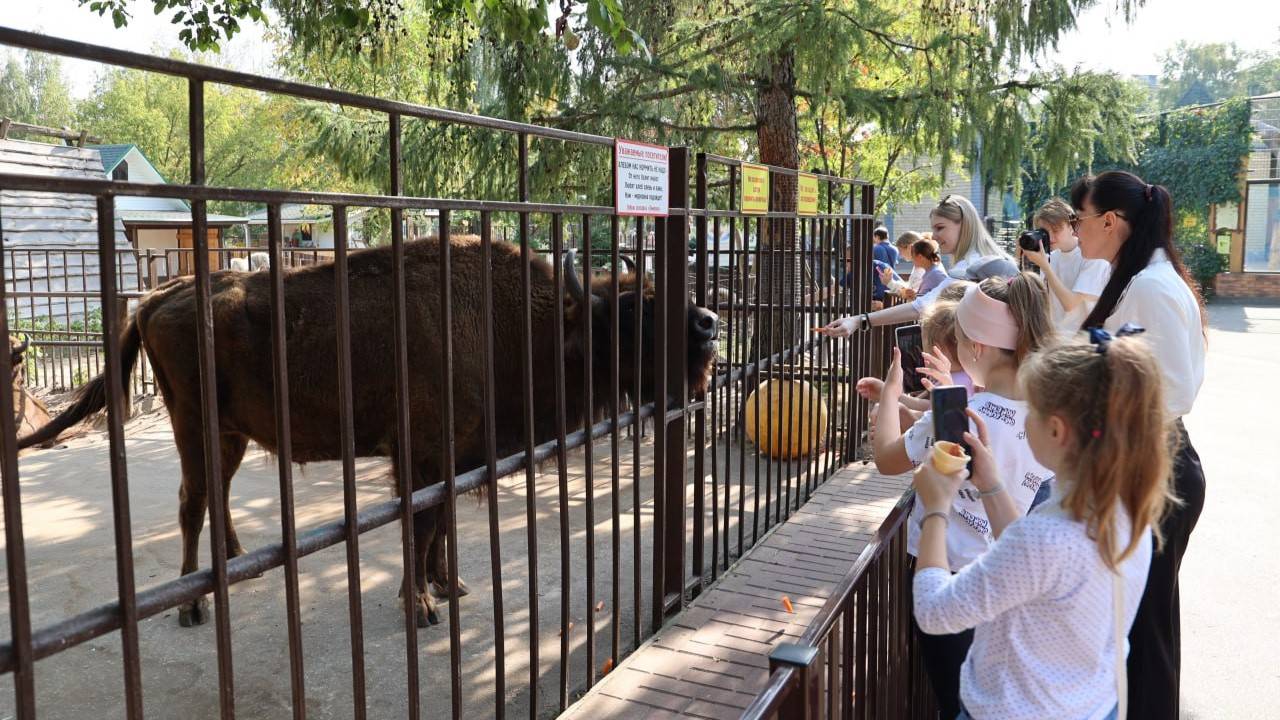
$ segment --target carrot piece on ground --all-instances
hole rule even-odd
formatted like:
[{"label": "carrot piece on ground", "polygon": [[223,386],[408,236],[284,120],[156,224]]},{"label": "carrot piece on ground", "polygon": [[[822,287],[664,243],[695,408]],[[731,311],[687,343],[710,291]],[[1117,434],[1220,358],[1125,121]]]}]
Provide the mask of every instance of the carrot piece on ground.
[{"label": "carrot piece on ground", "polygon": [[786,596],[782,596],[781,600],[782,604],[788,613],[794,613],[794,608],[790,599]]}]

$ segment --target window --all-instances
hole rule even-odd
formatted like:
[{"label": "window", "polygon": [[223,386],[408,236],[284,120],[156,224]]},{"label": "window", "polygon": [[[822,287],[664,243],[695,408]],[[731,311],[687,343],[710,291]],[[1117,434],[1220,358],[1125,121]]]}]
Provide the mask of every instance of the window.
[{"label": "window", "polygon": [[1280,182],[1252,183],[1248,185],[1244,267],[1245,271],[1266,272],[1280,272]]},{"label": "window", "polygon": [[127,161],[122,160],[114,169],[112,172],[112,180],[117,181],[128,181],[128,166]]}]

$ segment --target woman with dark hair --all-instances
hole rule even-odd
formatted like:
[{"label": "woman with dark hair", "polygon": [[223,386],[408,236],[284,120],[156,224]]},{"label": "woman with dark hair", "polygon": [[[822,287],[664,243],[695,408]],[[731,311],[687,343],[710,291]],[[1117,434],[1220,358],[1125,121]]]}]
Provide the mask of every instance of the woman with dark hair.
[{"label": "woman with dark hair", "polygon": [[[1172,199],[1164,187],[1147,183],[1130,172],[1112,171],[1077,180],[1070,194],[1076,215],[1071,222],[1085,257],[1109,260],[1113,269],[1109,280],[1083,327],[1103,327],[1112,332],[1128,322],[1142,326],[1163,377],[1166,405],[1182,442],[1175,456],[1172,489],[1179,500],[1159,523],[1165,544],[1152,558],[1149,577],[1129,638],[1128,673],[1129,707],[1134,717],[1177,720],[1179,699],[1180,642],[1178,570],[1191,533],[1204,506],[1205,480],[1200,461],[1181,420],[1192,408],[1204,377],[1205,347],[1203,302],[1174,245]],[[1127,432],[1124,427],[1107,427],[1103,417],[1096,433]]]}]

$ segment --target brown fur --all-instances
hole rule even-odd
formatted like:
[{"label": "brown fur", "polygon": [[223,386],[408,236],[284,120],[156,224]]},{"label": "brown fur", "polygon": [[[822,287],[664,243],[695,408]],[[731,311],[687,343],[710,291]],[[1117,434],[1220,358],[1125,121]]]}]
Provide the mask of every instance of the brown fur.
[{"label": "brown fur", "polygon": [[[270,274],[223,271],[211,276],[223,480],[226,493],[250,439],[276,453],[271,346]],[[186,277],[163,285],[141,302],[122,339],[126,373],[140,345],[146,352],[169,412],[183,469],[180,516],[184,543],[182,574],[197,569],[196,551],[206,509],[194,280]],[[592,281],[592,312],[570,297],[556,296],[550,264],[538,259],[530,264],[535,443],[556,437],[553,321],[557,305],[564,305],[566,416],[570,431],[608,408],[610,393],[609,333],[610,277],[598,272]],[[337,356],[334,311],[334,265],[326,263],[291,271],[284,278],[292,458],[299,463],[340,459]],[[396,397],[391,248],[378,248],[353,253],[348,262],[355,455],[397,457]],[[418,489],[441,480],[442,407],[438,238],[405,243],[405,274],[412,488]],[[483,465],[485,457],[483,421],[482,253],[478,237],[455,237],[451,244],[454,436],[455,473]],[[494,367],[498,457],[524,450],[523,300],[520,253],[512,244],[492,244]],[[414,517],[419,625],[436,618],[426,584],[445,582],[443,514],[433,507]],[[689,309],[689,381],[692,388],[705,389],[714,355],[714,332],[706,336],[707,311]],[[632,340],[635,278],[623,276],[619,296],[622,388],[634,385]],[[56,434],[103,405],[101,377],[88,386],[73,408],[22,442]],[[584,407],[582,328],[588,317],[593,319],[593,408]],[[203,601],[180,609],[183,625],[202,623],[208,614]],[[229,556],[243,553],[228,511],[224,519]],[[647,312],[652,306],[653,289],[645,282],[643,296]],[[651,394],[651,373],[644,372],[645,394]]]}]

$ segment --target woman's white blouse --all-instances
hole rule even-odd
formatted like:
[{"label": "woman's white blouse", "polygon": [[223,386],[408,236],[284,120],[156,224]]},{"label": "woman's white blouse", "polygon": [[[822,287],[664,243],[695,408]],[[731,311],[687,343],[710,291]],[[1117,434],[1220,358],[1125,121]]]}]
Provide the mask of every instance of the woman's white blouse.
[{"label": "woman's white blouse", "polygon": [[1113,333],[1126,323],[1133,323],[1146,328],[1142,338],[1149,344],[1163,377],[1166,405],[1171,417],[1180,417],[1190,412],[1204,379],[1206,345],[1199,303],[1163,250],[1157,250],[1146,268],[1132,278],[1115,308],[1105,323],[1105,328]]}]

